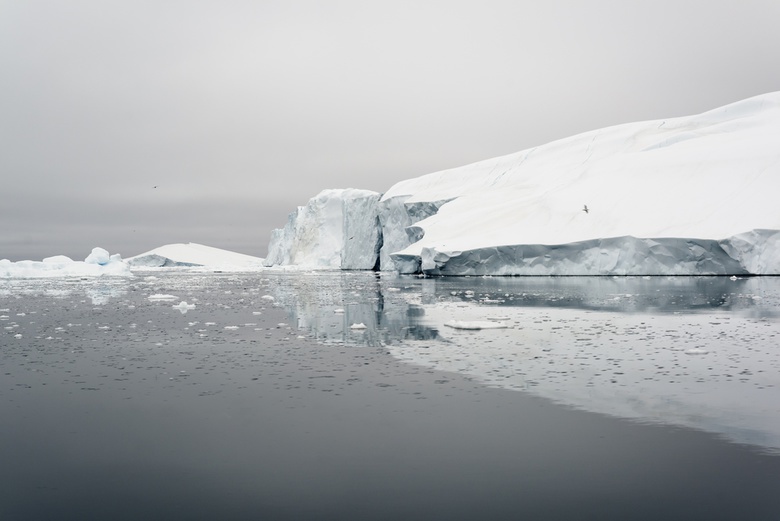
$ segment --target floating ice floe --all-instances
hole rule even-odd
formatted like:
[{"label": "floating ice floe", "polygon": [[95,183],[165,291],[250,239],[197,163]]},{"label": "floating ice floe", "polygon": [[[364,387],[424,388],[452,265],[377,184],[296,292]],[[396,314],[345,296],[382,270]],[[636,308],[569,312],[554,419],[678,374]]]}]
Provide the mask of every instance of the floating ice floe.
[{"label": "floating ice floe", "polygon": [[66,256],[61,255],[45,258],[41,261],[26,260],[14,262],[7,259],[0,260],[0,278],[46,278],[69,277],[120,276],[132,276],[127,264],[123,262],[119,254],[110,255],[107,250],[98,247],[93,249],[84,261],[75,261]]},{"label": "floating ice floe", "polygon": [[147,297],[147,299],[151,301],[162,301],[175,300],[179,297],[173,296],[175,295],[163,294],[154,294]]},{"label": "floating ice floe", "polygon": [[505,323],[497,321],[466,321],[450,320],[452,321],[445,322],[444,325],[454,329],[471,330],[494,329],[503,329],[508,327]]},{"label": "floating ice floe", "polygon": [[195,304],[189,304],[185,301],[181,301],[179,304],[171,306],[175,309],[178,309],[182,314],[186,314],[187,312],[188,311],[193,309],[196,307]]}]

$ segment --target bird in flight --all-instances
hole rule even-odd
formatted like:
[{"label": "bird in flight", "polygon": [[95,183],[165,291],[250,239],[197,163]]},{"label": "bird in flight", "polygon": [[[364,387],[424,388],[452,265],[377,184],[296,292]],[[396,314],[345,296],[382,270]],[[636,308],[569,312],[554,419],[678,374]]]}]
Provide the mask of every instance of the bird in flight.
[{"label": "bird in flight", "polygon": [[588,209],[587,205],[584,205],[583,211],[586,213],[589,213],[589,209]]}]

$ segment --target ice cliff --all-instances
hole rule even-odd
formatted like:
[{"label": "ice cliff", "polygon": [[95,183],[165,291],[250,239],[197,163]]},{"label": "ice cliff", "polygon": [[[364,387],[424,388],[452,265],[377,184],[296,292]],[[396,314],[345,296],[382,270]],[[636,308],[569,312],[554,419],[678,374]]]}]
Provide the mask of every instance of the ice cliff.
[{"label": "ice cliff", "polygon": [[378,205],[380,194],[368,190],[345,189],[341,190],[325,190],[291,214],[285,227],[273,231],[264,265],[298,265],[323,268],[364,270],[376,268],[378,256],[383,244]]},{"label": "ice cliff", "polygon": [[780,274],[780,215],[777,200],[780,189],[780,91],[752,98],[693,116],[626,124],[588,132],[517,153],[396,183],[383,195],[353,189],[324,191],[293,213],[284,229],[274,231],[265,265],[293,265],[341,269],[377,269],[440,275],[641,275]]}]

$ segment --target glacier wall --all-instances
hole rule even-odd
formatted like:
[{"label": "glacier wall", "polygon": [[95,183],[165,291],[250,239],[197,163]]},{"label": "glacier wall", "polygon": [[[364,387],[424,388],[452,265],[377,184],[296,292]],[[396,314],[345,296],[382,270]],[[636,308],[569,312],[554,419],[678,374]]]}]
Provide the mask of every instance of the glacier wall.
[{"label": "glacier wall", "polygon": [[780,213],[777,202],[780,184],[780,92],[762,95],[693,116],[620,125],[577,135],[513,154],[402,181],[380,196],[373,192],[341,190],[323,192],[292,214],[286,227],[274,232],[266,264],[349,269],[373,269],[436,275],[699,275],[780,274]]},{"label": "glacier wall", "polygon": [[780,274],[780,231],[756,230],[722,241],[672,238],[642,239],[631,237],[606,238],[561,245],[518,245],[483,248],[466,251],[440,251],[435,248],[423,248],[420,257],[395,254],[398,266],[408,267],[407,273],[421,272],[430,275],[474,276],[484,275],[511,276],[593,276],[620,275],[723,275]]},{"label": "glacier wall", "polygon": [[295,265],[315,268],[368,270],[376,268],[382,241],[381,227],[379,223],[377,205],[381,194],[367,190],[347,189],[332,189],[323,191],[290,214],[285,228],[273,230],[264,266],[285,265]]}]

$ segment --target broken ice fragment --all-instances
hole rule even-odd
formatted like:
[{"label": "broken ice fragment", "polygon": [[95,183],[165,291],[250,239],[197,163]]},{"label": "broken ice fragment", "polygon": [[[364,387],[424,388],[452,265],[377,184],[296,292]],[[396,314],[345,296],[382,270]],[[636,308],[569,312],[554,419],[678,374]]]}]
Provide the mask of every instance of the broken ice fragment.
[{"label": "broken ice fragment", "polygon": [[454,320],[443,323],[444,325],[455,329],[471,330],[492,329],[501,329],[509,327],[505,323],[494,321],[463,321]]}]

